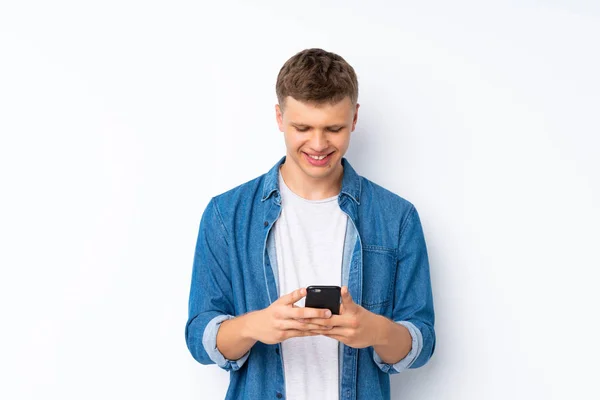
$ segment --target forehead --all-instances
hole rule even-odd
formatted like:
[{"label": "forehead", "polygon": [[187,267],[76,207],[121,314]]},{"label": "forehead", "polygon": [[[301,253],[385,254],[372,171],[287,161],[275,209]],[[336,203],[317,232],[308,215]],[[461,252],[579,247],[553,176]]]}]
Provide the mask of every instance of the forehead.
[{"label": "forehead", "polygon": [[333,123],[344,123],[353,116],[353,109],[350,98],[346,97],[342,100],[335,104],[326,103],[320,104],[302,102],[288,96],[285,101],[285,110],[283,114],[284,120],[298,124],[304,124],[313,126],[326,125]]}]

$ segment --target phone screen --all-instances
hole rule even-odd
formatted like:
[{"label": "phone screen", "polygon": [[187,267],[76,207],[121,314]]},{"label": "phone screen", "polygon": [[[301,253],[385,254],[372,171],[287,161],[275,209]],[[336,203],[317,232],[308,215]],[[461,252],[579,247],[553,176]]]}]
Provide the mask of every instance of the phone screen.
[{"label": "phone screen", "polygon": [[315,285],[307,287],[307,293],[305,301],[305,307],[318,308],[328,308],[332,313],[332,315],[339,315],[339,311],[341,299],[341,286],[331,286]]}]

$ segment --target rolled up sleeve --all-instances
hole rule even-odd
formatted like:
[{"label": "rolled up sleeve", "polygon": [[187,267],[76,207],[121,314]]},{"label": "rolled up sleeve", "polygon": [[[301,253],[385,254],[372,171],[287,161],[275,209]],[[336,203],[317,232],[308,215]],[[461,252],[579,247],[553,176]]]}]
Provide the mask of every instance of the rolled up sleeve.
[{"label": "rolled up sleeve", "polygon": [[212,198],[202,216],[197,240],[193,266],[188,309],[188,318],[185,329],[185,337],[187,346],[194,359],[204,365],[215,364],[227,371],[236,370],[242,367],[249,355],[250,351],[237,360],[228,360],[221,354],[216,345],[218,330],[222,322],[235,317],[233,295],[228,257],[228,248],[227,233],[216,204],[216,199]]},{"label": "rolled up sleeve", "polygon": [[394,364],[385,363],[374,349],[373,354],[373,358],[375,362],[382,371],[386,373],[393,374],[399,373],[409,368],[418,357],[423,347],[423,339],[420,330],[415,325],[408,321],[394,321],[397,323],[407,328],[412,338],[412,346],[410,352],[402,359]]},{"label": "rolled up sleeve", "polygon": [[250,353],[251,349],[238,359],[236,360],[232,360],[225,358],[221,352],[217,349],[216,341],[218,330],[223,321],[234,318],[232,315],[219,315],[210,320],[205,329],[203,334],[202,343],[210,359],[216,364],[223,369],[236,371],[240,369],[247,359]]},{"label": "rolled up sleeve", "polygon": [[373,358],[382,371],[393,374],[409,368],[418,368],[426,364],[434,353],[436,341],[434,326],[435,317],[428,256],[426,244],[420,219],[415,207],[411,204],[400,226],[397,266],[394,293],[394,302],[391,319],[407,328],[412,338],[412,347],[409,353],[396,364],[385,364],[374,350]]}]

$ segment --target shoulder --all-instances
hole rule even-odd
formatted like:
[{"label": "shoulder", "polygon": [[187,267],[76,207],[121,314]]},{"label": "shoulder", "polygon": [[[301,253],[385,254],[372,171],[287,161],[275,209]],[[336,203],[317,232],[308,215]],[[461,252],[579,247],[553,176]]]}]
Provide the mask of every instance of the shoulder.
[{"label": "shoulder", "polygon": [[402,238],[406,236],[405,232],[416,232],[415,228],[420,228],[420,217],[414,204],[404,197],[364,177],[361,182],[362,188],[360,210],[361,219],[366,222],[365,226],[369,226],[369,229],[363,228],[366,234],[372,235],[374,241],[385,243],[390,247],[397,248]]},{"label": "shoulder", "polygon": [[371,206],[376,206],[384,212],[392,213],[395,215],[407,213],[414,209],[415,207],[413,203],[404,197],[396,193],[365,177],[361,176],[361,197],[364,202]]},{"label": "shoulder", "polygon": [[211,201],[221,215],[225,217],[234,214],[238,209],[242,208],[247,211],[251,211],[252,208],[261,203],[263,185],[266,174],[262,174],[254,178],[213,196]]}]

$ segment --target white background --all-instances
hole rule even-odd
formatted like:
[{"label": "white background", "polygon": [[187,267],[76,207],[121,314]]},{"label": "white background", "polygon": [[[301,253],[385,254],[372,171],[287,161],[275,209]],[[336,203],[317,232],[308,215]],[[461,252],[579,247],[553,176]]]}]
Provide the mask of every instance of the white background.
[{"label": "white background", "polygon": [[421,215],[429,251],[436,315],[437,350],[428,365],[392,377],[392,399],[598,399],[598,292],[600,201],[599,120],[600,98],[600,7],[596,1],[494,1],[351,2],[347,1],[259,2],[123,1],[53,2],[3,1],[0,6],[0,215],[1,399],[219,399],[225,396],[229,376],[215,365],[201,366],[189,355],[184,338],[193,253],[200,217],[210,197],[266,172],[286,151],[275,121],[275,79],[284,61],[303,48],[318,47],[341,54],[357,70],[360,86],[358,124],[347,156],[359,173],[413,202]]}]

